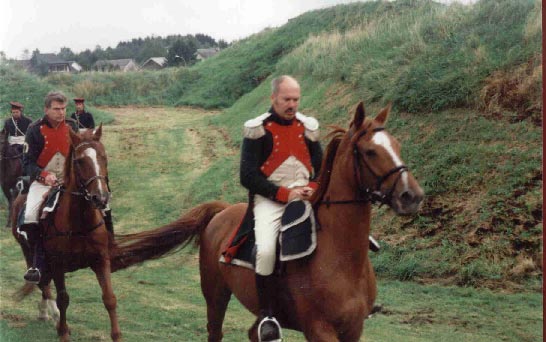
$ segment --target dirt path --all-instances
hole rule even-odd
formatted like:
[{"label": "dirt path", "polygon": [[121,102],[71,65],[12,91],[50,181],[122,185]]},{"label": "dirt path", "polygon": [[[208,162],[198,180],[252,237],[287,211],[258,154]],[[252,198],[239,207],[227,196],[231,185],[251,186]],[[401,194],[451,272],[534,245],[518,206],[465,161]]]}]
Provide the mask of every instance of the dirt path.
[{"label": "dirt path", "polygon": [[[211,160],[215,159],[219,154],[230,154],[238,152],[227,148],[229,141],[226,141],[226,136],[220,128],[208,125],[208,119],[222,113],[218,111],[210,111],[186,107],[173,108],[169,107],[130,107],[102,107],[101,109],[115,114],[115,121],[110,125],[104,127],[109,136],[117,136],[116,141],[106,141],[112,145],[117,146],[120,151],[120,158],[124,160],[128,153],[131,157],[144,157],[157,153],[157,148],[166,147],[171,148],[173,153],[182,152],[179,156],[179,161],[189,163],[195,163],[199,169],[206,169],[209,165]],[[172,142],[167,135],[181,136],[182,140]],[[154,144],[149,144],[150,140],[155,140],[147,138],[151,135],[158,136]]]}]

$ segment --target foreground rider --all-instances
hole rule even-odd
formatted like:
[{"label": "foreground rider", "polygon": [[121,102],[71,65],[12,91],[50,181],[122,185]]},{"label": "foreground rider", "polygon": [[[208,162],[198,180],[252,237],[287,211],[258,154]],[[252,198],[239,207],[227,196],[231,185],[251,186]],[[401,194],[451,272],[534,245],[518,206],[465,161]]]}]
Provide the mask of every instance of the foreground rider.
[{"label": "foreground rider", "polygon": [[11,108],[11,117],[7,118],[4,123],[4,129],[8,135],[8,143],[11,145],[16,145],[20,146],[20,152],[22,152],[22,147],[24,143],[26,131],[27,131],[28,127],[32,122],[32,120],[23,114],[23,110],[24,106],[18,102],[10,102]]},{"label": "foreground rider", "polygon": [[69,129],[77,130],[76,123],[70,119],[66,119],[66,113],[67,99],[65,95],[59,92],[49,92],[45,98],[45,116],[31,124],[27,132],[25,142],[25,149],[23,157],[23,165],[25,174],[30,177],[30,186],[25,209],[24,222],[20,229],[26,232],[28,241],[33,255],[33,265],[24,275],[25,280],[32,283],[38,283],[45,263],[42,237],[39,225],[39,210],[44,200],[44,196],[48,193],[52,186],[63,180],[64,163],[70,149]]},{"label": "foreground rider", "polygon": [[294,78],[285,75],[272,80],[271,107],[268,112],[244,123],[244,136],[241,155],[240,177],[242,185],[249,190],[255,220],[256,258],[256,283],[259,299],[260,314],[259,335],[260,341],[280,341],[281,335],[280,327],[273,316],[272,304],[276,290],[272,278],[276,257],[276,249],[281,222],[281,217],[288,202],[298,199],[308,200],[318,186],[313,182],[319,171],[322,159],[322,151],[318,138],[318,120],[305,116],[297,111],[300,99],[300,86]]},{"label": "foreground rider", "polygon": [[85,110],[84,98],[74,98],[76,110],[70,117],[77,122],[78,128],[80,130],[91,129],[95,129],[95,124],[94,120],[93,115]]}]

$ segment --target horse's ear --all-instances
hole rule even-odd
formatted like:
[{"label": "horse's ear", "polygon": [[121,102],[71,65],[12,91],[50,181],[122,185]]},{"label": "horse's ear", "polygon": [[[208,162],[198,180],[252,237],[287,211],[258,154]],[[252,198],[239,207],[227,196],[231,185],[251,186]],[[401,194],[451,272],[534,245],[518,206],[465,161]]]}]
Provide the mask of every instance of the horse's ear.
[{"label": "horse's ear", "polygon": [[76,145],[80,144],[81,140],[81,139],[70,127],[69,132],[69,134],[72,145]]},{"label": "horse's ear", "polygon": [[93,139],[97,141],[99,141],[101,137],[102,133],[102,121],[98,128],[94,131],[94,135]]},{"label": "horse's ear", "polygon": [[392,103],[390,103],[384,108],[383,108],[374,120],[380,124],[383,125],[385,124],[388,118],[392,105]]},{"label": "horse's ear", "polygon": [[365,111],[363,102],[361,101],[357,106],[353,120],[353,126],[355,129],[355,130],[359,128],[363,123],[365,119]]}]

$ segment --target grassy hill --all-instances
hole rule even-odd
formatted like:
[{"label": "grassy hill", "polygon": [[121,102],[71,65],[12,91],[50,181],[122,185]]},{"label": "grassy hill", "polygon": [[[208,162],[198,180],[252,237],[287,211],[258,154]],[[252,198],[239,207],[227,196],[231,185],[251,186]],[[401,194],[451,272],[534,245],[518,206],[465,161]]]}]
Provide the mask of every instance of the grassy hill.
[{"label": "grassy hill", "polygon": [[[387,127],[402,142],[404,159],[428,194],[422,213],[413,218],[397,218],[384,208],[376,210],[373,233],[382,243],[384,251],[374,256],[374,265],[380,276],[396,279],[476,286],[538,289],[541,272],[542,193],[541,148],[542,71],[541,58],[541,2],[536,0],[482,0],[471,6],[453,5],[447,6],[424,0],[400,0],[393,2],[380,1],[337,6],[307,13],[291,20],[280,28],[266,30],[238,42],[214,57],[190,68],[170,69],[157,72],[65,75],[54,75],[46,79],[47,84],[87,98],[94,104],[183,105],[226,108],[223,114],[209,119],[210,126],[222,131],[222,141],[232,149],[238,149],[241,139],[241,125],[245,120],[265,111],[269,104],[269,82],[274,75],[291,74],[301,81],[303,93],[301,111],[319,118],[325,133],[327,124],[346,124],[353,107],[360,99],[365,101],[371,114],[390,101],[395,109]],[[230,153],[209,162],[206,168],[190,186],[190,204],[218,198],[244,202],[245,196],[237,180],[238,155]],[[24,91],[33,96],[47,88],[43,81],[3,68],[0,72],[15,78],[9,86],[1,88],[2,100],[17,94],[17,79],[31,87]]]},{"label": "grassy hill", "polygon": [[[24,111],[25,115],[33,119],[43,116],[44,110],[44,99],[48,92],[55,90],[63,90],[65,94],[70,100],[67,109],[68,116],[75,111],[74,103],[71,99],[75,97],[75,93],[69,88],[57,86],[53,86],[38,77],[27,73],[4,65],[0,65],[0,112],[2,117],[10,117],[10,107],[9,102],[14,101],[20,102],[25,106]],[[110,123],[113,119],[112,115],[96,108],[91,105],[86,105],[86,109],[93,113],[96,122]]]},{"label": "grassy hill", "polygon": [[[395,109],[388,126],[392,133],[402,141],[404,158],[425,189],[427,197],[424,209],[415,219],[401,219],[382,209],[378,209],[373,232],[383,242],[384,250],[375,257],[374,265],[380,275],[405,280],[409,279],[463,285],[518,288],[530,284],[538,290],[542,266],[541,243],[542,226],[541,115],[541,58],[540,1],[480,1],[474,7],[455,6],[447,7],[424,1],[400,1],[375,5],[392,10],[359,27],[314,35],[277,62],[274,74],[293,74],[301,81],[303,92],[302,111],[318,117],[323,124],[346,124],[353,107],[360,100],[365,100],[372,113],[391,100]],[[211,120],[212,124],[225,128],[234,146],[240,145],[242,122],[268,109],[269,77],[256,88],[243,96],[221,116]],[[196,183],[196,191],[209,179],[229,179],[237,168],[238,157],[217,164]],[[196,202],[228,194],[220,183],[201,196],[196,196]],[[353,10],[367,4],[355,4]]]}]

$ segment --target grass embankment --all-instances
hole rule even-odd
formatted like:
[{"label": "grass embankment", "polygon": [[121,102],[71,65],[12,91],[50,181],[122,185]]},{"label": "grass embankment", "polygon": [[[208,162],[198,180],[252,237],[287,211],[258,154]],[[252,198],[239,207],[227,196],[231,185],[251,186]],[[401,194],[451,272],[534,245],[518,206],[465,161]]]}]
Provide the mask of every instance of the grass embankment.
[{"label": "grass embankment", "polygon": [[[542,233],[542,190],[540,110],[542,65],[534,56],[540,56],[540,2],[528,1],[493,2],[481,1],[474,6],[439,6],[424,2],[398,2],[384,6],[406,7],[406,11],[367,22],[361,27],[341,33],[326,33],[309,39],[277,64],[277,73],[294,74],[301,82],[303,91],[302,112],[318,117],[323,125],[334,123],[345,127],[349,118],[348,109],[362,99],[371,104],[369,113],[376,113],[379,106],[392,101],[395,108],[388,125],[389,130],[402,141],[403,157],[426,191],[427,197],[423,210],[415,219],[400,219],[379,209],[373,230],[386,247],[373,263],[380,275],[402,280],[412,279],[462,285],[517,288],[524,287],[539,290],[542,271],[541,237]],[[226,128],[237,147],[241,140],[240,127],[245,120],[266,110],[268,103],[268,82],[263,82],[258,88],[242,97],[220,117],[211,119],[213,124]],[[470,109],[435,110],[466,105]],[[238,161],[234,158],[229,165],[236,169]],[[411,87],[403,80],[413,79]],[[474,32],[473,38],[464,34]]]},{"label": "grass embankment", "polygon": [[[380,209],[373,232],[383,241],[384,251],[375,261],[379,274],[401,280],[416,279],[462,285],[517,288],[521,286],[537,290],[542,269],[541,244],[542,218],[540,123],[541,119],[541,2],[534,0],[482,0],[471,6],[453,5],[447,6],[427,1],[372,2],[344,5],[310,12],[291,20],[283,27],[267,30],[239,42],[212,58],[190,68],[128,74],[90,74],[53,76],[48,80],[92,99],[90,103],[183,104],[210,106],[230,106],[222,116],[211,118],[209,122],[222,132],[223,143],[237,151],[241,140],[241,126],[244,120],[266,111],[268,104],[270,74],[290,73],[301,80],[303,92],[302,111],[319,119],[324,129],[328,123],[346,125],[348,108],[364,99],[371,113],[392,100],[395,112],[389,124],[391,131],[402,140],[404,158],[427,192],[424,209],[417,218],[406,220],[394,218]],[[238,154],[224,155],[212,149],[208,153],[220,155],[190,187],[192,204],[217,198],[245,200],[238,184]]]},{"label": "grass embankment", "polygon": [[[232,201],[246,197],[234,176],[229,177],[231,166],[225,166],[225,159],[238,153],[226,140],[225,132],[207,124],[210,119],[223,117],[217,113],[188,109],[150,108],[104,109],[116,113],[116,120],[105,128],[103,139],[109,158],[109,169],[114,195],[112,205],[117,233],[128,233],[153,228],[177,218],[181,211],[203,200],[197,194],[204,190],[222,193],[217,197]],[[447,341],[488,342],[492,341],[533,342],[541,340],[542,326],[541,294],[535,293],[508,294],[482,289],[420,285],[412,282],[380,280],[378,302],[384,305],[383,312],[366,321],[363,340],[367,342],[405,341],[418,342]],[[125,340],[134,342],[161,341],[206,341],[206,304],[201,294],[197,256],[189,248],[166,258],[115,273],[112,278],[118,301],[118,313]],[[57,339],[53,323],[36,321],[36,304],[40,297],[37,291],[21,303],[13,302],[12,292],[22,284],[21,278],[25,268],[21,252],[10,233],[3,228],[0,232],[0,300],[2,304],[0,320],[0,340],[45,342]],[[82,342],[109,341],[109,320],[101,300],[100,289],[92,272],[88,269],[67,274],[67,289],[70,296],[68,315],[73,340]],[[233,298],[228,311],[224,328],[225,342],[238,342],[246,339],[246,332],[253,321],[252,316]],[[198,185],[197,180],[209,179],[214,168],[226,189],[212,181]],[[295,332],[286,332],[285,341],[304,342],[303,336]],[[4,225],[5,205],[0,209],[0,226]]]},{"label": "grass embankment", "polygon": [[295,18],[279,28],[268,29],[237,42],[214,57],[189,68],[171,68],[156,72],[114,73],[85,73],[78,75],[55,75],[47,78],[51,84],[68,88],[100,105],[187,105],[203,107],[230,107],[243,95],[251,91],[272,74],[289,73],[313,80],[313,85],[321,87],[323,83],[335,82],[337,90],[329,98],[344,110],[347,104],[339,100],[348,93],[369,103],[392,101],[398,110],[417,113],[462,107],[484,108],[493,113],[504,107],[525,117],[533,116],[540,121],[541,95],[541,2],[537,0],[482,0],[471,6],[453,4],[448,6],[425,0],[402,0],[394,2],[380,1],[342,5],[309,12]]},{"label": "grass embankment", "polygon": [[[4,65],[0,65],[0,112],[1,118],[9,117],[11,108],[9,102],[14,101],[20,102],[25,106],[24,110],[24,114],[34,120],[44,115],[44,99],[48,92],[56,90],[63,90],[69,100],[67,110],[67,116],[70,116],[75,110],[74,102],[71,100],[76,96],[82,96],[72,91],[66,91],[67,88],[52,85],[48,83],[36,76]],[[113,116],[106,112],[102,111],[91,105],[86,105],[86,110],[92,112],[97,126],[100,122],[107,123],[113,121]],[[3,120],[1,124],[3,127]]]}]

